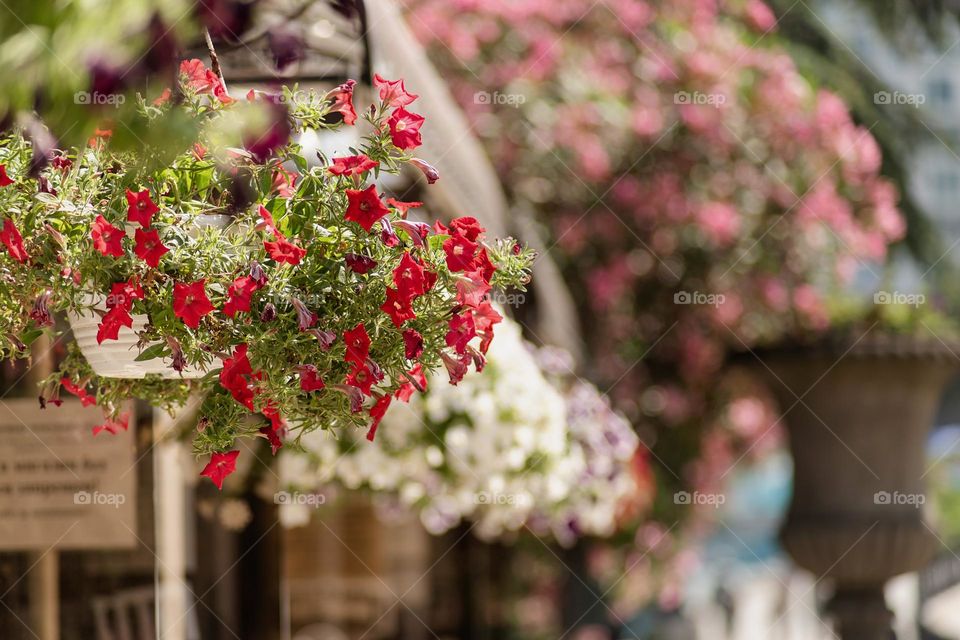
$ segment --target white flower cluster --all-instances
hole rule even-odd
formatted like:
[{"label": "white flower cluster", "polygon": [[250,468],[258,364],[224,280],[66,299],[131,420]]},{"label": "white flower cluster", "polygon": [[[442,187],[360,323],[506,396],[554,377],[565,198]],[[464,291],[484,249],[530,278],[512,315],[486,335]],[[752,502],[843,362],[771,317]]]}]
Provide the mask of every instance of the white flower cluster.
[{"label": "white flower cluster", "polygon": [[[535,352],[522,338],[519,327],[506,319],[490,348],[484,373],[467,375],[458,386],[450,386],[441,371],[430,376],[427,394],[415,394],[408,405],[394,402],[380,426],[374,442],[367,442],[361,433],[336,440],[331,433],[319,429],[300,439],[307,453],[285,454],[281,480],[289,486],[321,486],[335,482],[349,489],[364,488],[393,495],[404,504],[419,511],[422,522],[429,532],[439,534],[466,520],[473,520],[477,534],[487,539],[528,526],[539,535],[551,533],[563,544],[582,534],[605,535],[613,532],[618,505],[637,489],[629,469],[638,441],[629,424],[613,412],[595,388],[580,381],[568,387],[553,381],[542,371]],[[310,514],[300,505],[281,505],[281,518],[289,525],[301,524]]]}]

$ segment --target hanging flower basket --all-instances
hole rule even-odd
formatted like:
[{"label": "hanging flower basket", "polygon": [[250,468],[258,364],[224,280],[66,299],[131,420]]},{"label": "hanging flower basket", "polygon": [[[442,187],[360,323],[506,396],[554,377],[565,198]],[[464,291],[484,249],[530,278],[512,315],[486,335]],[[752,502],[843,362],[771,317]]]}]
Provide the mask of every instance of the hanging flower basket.
[{"label": "hanging flower basket", "polygon": [[[353,80],[325,94],[286,90],[276,94],[251,91],[242,101],[228,95],[223,80],[197,60],[181,64],[179,91],[167,91],[152,101],[138,97],[140,122],[136,133],[98,129],[85,148],[42,151],[19,130],[0,137],[0,205],[4,214],[0,239],[7,250],[0,260],[0,330],[8,339],[7,355],[28,356],[30,343],[53,326],[53,312],[65,312],[76,338],[60,370],[46,382],[41,402],[58,404],[61,388],[103,407],[107,421],[95,431],[114,432],[127,426],[119,407],[132,395],[162,407],[178,406],[192,393],[204,396],[194,442],[196,453],[212,455],[204,473],[219,486],[236,465],[238,438],[265,438],[276,452],[286,440],[318,428],[365,428],[371,435],[394,397],[407,398],[420,384],[410,371],[446,366],[454,383],[472,366],[480,369],[500,316],[486,299],[493,287],[523,287],[533,255],[512,240],[489,240],[475,218],[457,218],[448,226],[415,221],[409,211],[421,205],[381,195],[375,182],[382,173],[398,173],[406,164],[433,169],[409,153],[419,145],[423,118],[407,109],[416,98],[398,81],[375,80],[378,99],[358,116],[353,103]],[[350,129],[362,117],[370,133],[345,155],[329,158],[320,153],[320,166],[310,167],[293,140],[301,131]],[[172,115],[192,134],[184,145],[165,147]],[[112,147],[112,135],[134,134],[143,144],[142,153]],[[338,113],[340,124],[327,124]]]}]

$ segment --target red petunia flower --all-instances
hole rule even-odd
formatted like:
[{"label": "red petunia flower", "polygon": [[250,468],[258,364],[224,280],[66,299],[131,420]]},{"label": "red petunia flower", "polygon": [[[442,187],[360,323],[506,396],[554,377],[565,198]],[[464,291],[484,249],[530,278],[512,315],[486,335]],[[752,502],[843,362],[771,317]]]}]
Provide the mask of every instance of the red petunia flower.
[{"label": "red petunia flower", "polygon": [[474,323],[476,331],[481,337],[481,342],[479,346],[481,353],[486,353],[494,337],[493,326],[501,322],[503,318],[490,303],[489,301],[483,301],[473,313]]},{"label": "red petunia flower", "polygon": [[308,364],[306,365],[300,365],[297,367],[300,377],[300,387],[304,392],[311,393],[309,392],[320,390],[325,388],[325,384],[321,378],[315,365]]},{"label": "red petunia flower", "polygon": [[365,363],[355,363],[351,371],[346,378],[346,384],[357,388],[365,395],[370,396],[372,386],[376,380],[373,372],[369,366]]},{"label": "red petunia flower", "polygon": [[400,295],[410,300],[422,295],[426,292],[426,283],[423,266],[411,257],[409,251],[404,253],[398,265],[393,272],[393,282]]},{"label": "red petunia flower", "polygon": [[220,385],[229,392],[237,402],[246,407],[251,411],[255,410],[253,405],[254,389],[252,382],[260,376],[260,372],[254,373],[247,355],[248,347],[245,343],[236,346],[231,357],[223,359],[223,366],[219,375]]},{"label": "red petunia flower", "polygon": [[481,247],[480,251],[476,255],[472,269],[478,271],[485,282],[489,283],[497,269],[497,267],[490,261],[489,256],[485,247]]},{"label": "red petunia flower", "polygon": [[448,323],[449,330],[445,337],[445,341],[447,345],[454,348],[458,354],[464,354],[468,345],[469,341],[477,335],[472,310],[467,310],[461,314],[453,316]]},{"label": "red petunia flower", "polygon": [[398,107],[391,115],[387,122],[390,130],[391,140],[396,147],[402,150],[414,149],[422,144],[420,129],[425,120],[423,116],[408,111],[402,107]]},{"label": "red petunia flower", "polygon": [[411,301],[394,288],[387,287],[386,292],[386,300],[379,308],[389,315],[394,325],[398,328],[407,320],[416,318],[416,315],[412,308]]},{"label": "red petunia flower", "polygon": [[402,332],[402,336],[404,341],[405,357],[412,360],[418,358],[422,355],[424,348],[424,340],[421,334],[417,331],[413,329],[407,329]]},{"label": "red petunia flower", "polygon": [[427,379],[421,364],[417,363],[408,373],[408,380],[400,386],[394,394],[398,400],[405,403],[409,401],[415,391],[424,392],[427,387]]},{"label": "red petunia flower", "polygon": [[472,266],[478,245],[462,235],[456,234],[444,241],[442,247],[446,255],[446,263],[451,272],[456,272],[469,270]]},{"label": "red petunia flower", "polygon": [[348,189],[345,191],[348,199],[348,206],[344,216],[346,220],[357,222],[365,231],[370,232],[374,224],[383,217],[389,214],[389,210],[383,203],[377,193],[375,185],[370,185],[367,189],[361,190]]},{"label": "red petunia flower", "polygon": [[457,297],[458,303],[465,306],[475,308],[481,303],[491,287],[483,278],[479,271],[471,271],[457,277],[456,283]]},{"label": "red petunia flower", "polygon": [[115,307],[121,307],[129,311],[132,307],[134,299],[143,299],[145,294],[143,288],[134,276],[129,281],[113,283],[111,286],[111,290],[106,300],[106,305],[109,310]]},{"label": "red petunia flower", "polygon": [[334,157],[332,165],[327,169],[331,174],[343,176],[356,176],[375,167],[379,166],[379,161],[374,160],[362,153],[357,155],[342,157]]},{"label": "red petunia flower", "polygon": [[257,225],[257,229],[262,229],[273,235],[277,239],[285,239],[285,235],[279,231],[273,218],[271,212],[262,205],[259,205],[258,209],[258,213],[262,221]]},{"label": "red petunia flower", "polygon": [[415,201],[406,202],[398,200],[392,197],[386,198],[386,203],[396,209],[400,215],[401,218],[406,218],[409,209],[423,207],[423,202]]},{"label": "red petunia flower", "polygon": [[146,228],[151,225],[154,214],[158,212],[159,208],[152,200],[150,196],[149,190],[145,189],[136,193],[126,188],[125,196],[128,203],[128,211],[127,213],[128,221],[139,223],[142,227]]},{"label": "red petunia flower", "polygon": [[289,198],[296,194],[296,183],[298,178],[298,174],[286,170],[282,164],[277,164],[273,174],[272,188],[280,197]]},{"label": "red petunia flower", "polygon": [[201,319],[215,309],[205,292],[205,280],[201,279],[192,283],[175,283],[173,293],[173,308],[175,315],[183,321],[186,326],[195,329],[199,326]]},{"label": "red petunia flower", "polygon": [[222,312],[229,317],[233,318],[237,312],[249,312],[251,308],[251,295],[260,288],[259,284],[250,274],[239,278],[235,279],[228,289],[228,298],[222,308]]},{"label": "red petunia flower", "polygon": [[352,329],[343,333],[343,337],[346,347],[345,362],[360,364],[364,363],[369,357],[369,350],[371,345],[371,341],[363,323],[361,322]]},{"label": "red petunia flower", "polygon": [[70,393],[78,397],[83,407],[91,406],[96,404],[96,399],[87,392],[86,388],[75,384],[67,377],[61,378],[61,385]]},{"label": "red petunia flower", "polygon": [[239,449],[226,452],[216,452],[211,455],[210,460],[199,475],[207,477],[216,485],[219,490],[222,490],[224,480],[236,470],[236,460],[239,454]]},{"label": "red petunia flower", "polygon": [[392,398],[389,394],[381,396],[375,403],[374,406],[370,408],[369,413],[372,419],[371,424],[366,435],[366,440],[373,442],[378,428],[391,402]]},{"label": "red petunia flower", "polygon": [[169,248],[162,244],[157,230],[152,228],[146,229],[137,229],[135,232],[135,246],[134,253],[148,264],[152,268],[156,268],[159,264],[162,256],[169,252]]},{"label": "red petunia flower", "polygon": [[277,262],[287,263],[293,265],[298,265],[306,254],[306,250],[291,242],[282,238],[280,238],[275,241],[264,241],[264,246],[267,251],[270,258]]},{"label": "red petunia flower", "polygon": [[358,274],[365,274],[377,266],[377,262],[368,256],[351,253],[347,253],[345,256],[345,262],[352,271]]},{"label": "red petunia flower", "polygon": [[133,320],[129,313],[128,309],[121,306],[115,306],[106,313],[100,321],[96,338],[99,345],[106,340],[117,340],[120,328],[124,326],[132,329]]},{"label": "red petunia flower", "polygon": [[92,428],[92,433],[95,436],[104,431],[114,435],[121,431],[127,431],[129,423],[129,413],[123,413],[115,418],[109,417],[105,417],[105,422]]},{"label": "red petunia flower", "polygon": [[472,358],[470,354],[464,354],[458,359],[451,356],[444,352],[441,352],[441,358],[448,373],[450,384],[455,386],[461,381],[468,371]]},{"label": "red petunia flower", "polygon": [[406,91],[403,79],[391,81],[382,78],[379,74],[375,74],[373,80],[374,87],[379,90],[379,97],[382,102],[391,107],[401,107],[409,105],[419,97],[417,94],[412,94]]},{"label": "red petunia flower", "polygon": [[121,242],[125,234],[122,230],[109,223],[102,215],[98,215],[93,223],[90,234],[94,244],[94,248],[104,256],[122,257],[124,254]]},{"label": "red petunia flower", "polygon": [[477,239],[485,230],[475,218],[470,216],[463,216],[452,220],[449,228],[452,233],[462,235],[472,242],[475,242]]},{"label": "red petunia flower", "polygon": [[22,236],[10,218],[4,218],[2,231],[0,231],[0,239],[6,247],[11,257],[15,260],[21,263],[25,263],[30,259],[24,248]]},{"label": "red petunia flower", "polygon": [[10,186],[8,185],[14,184],[14,180],[13,180],[7,175],[6,168],[4,164],[0,164],[0,187]]},{"label": "red petunia flower", "polygon": [[58,154],[52,159],[51,163],[54,168],[65,172],[70,169],[73,163],[68,156],[62,154]]},{"label": "red petunia flower", "polygon": [[152,101],[153,106],[161,106],[167,103],[171,97],[172,93],[171,89],[168,87],[163,90],[159,96]]},{"label": "red petunia flower", "polygon": [[339,86],[328,94],[327,98],[333,101],[330,107],[330,112],[338,112],[342,114],[344,124],[353,125],[356,121],[357,115],[352,102],[354,88],[357,82],[351,79]]},{"label": "red petunia flower", "polygon": [[198,59],[192,59],[181,62],[180,69],[180,74],[186,76],[187,86],[199,94],[212,94],[222,103],[227,104],[235,101],[226,93],[226,88],[218,75],[210,69],[206,68],[202,61]]}]

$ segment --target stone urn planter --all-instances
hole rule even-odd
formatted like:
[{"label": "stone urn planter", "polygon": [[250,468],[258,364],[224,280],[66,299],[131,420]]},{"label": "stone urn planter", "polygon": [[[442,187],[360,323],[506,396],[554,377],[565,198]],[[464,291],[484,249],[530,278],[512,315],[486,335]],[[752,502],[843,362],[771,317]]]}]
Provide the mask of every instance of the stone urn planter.
[{"label": "stone urn planter", "polygon": [[793,496],[781,534],[782,544],[796,563],[834,587],[828,613],[833,616],[837,632],[843,640],[891,640],[891,615],[884,602],[884,585],[891,577],[922,568],[940,546],[936,536],[924,520],[925,444],[943,388],[960,363],[949,347],[931,335],[924,338],[872,333],[865,336],[825,341],[812,346],[763,351],[755,353],[783,411],[795,467]]}]

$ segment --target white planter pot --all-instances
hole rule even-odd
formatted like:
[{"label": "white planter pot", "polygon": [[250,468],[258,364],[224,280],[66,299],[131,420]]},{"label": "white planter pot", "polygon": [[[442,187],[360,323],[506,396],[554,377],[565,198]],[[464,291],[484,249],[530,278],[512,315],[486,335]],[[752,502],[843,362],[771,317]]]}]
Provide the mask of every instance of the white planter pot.
[{"label": "white planter pot", "polygon": [[[159,358],[138,362],[137,358],[141,352],[137,347],[138,339],[137,333],[149,323],[149,316],[141,314],[132,314],[132,328],[121,327],[117,339],[98,344],[96,339],[101,316],[91,310],[81,313],[67,313],[68,319],[74,337],[83,354],[97,375],[109,378],[139,379],[153,373],[169,379],[194,379],[204,377],[206,370],[189,366],[179,373],[171,367],[169,359]],[[213,227],[223,229],[229,225],[232,217],[224,215],[203,215],[194,220],[197,230]],[[106,300],[104,295],[91,295],[87,301],[89,306],[106,311]],[[149,349],[154,343],[143,347]]]}]

